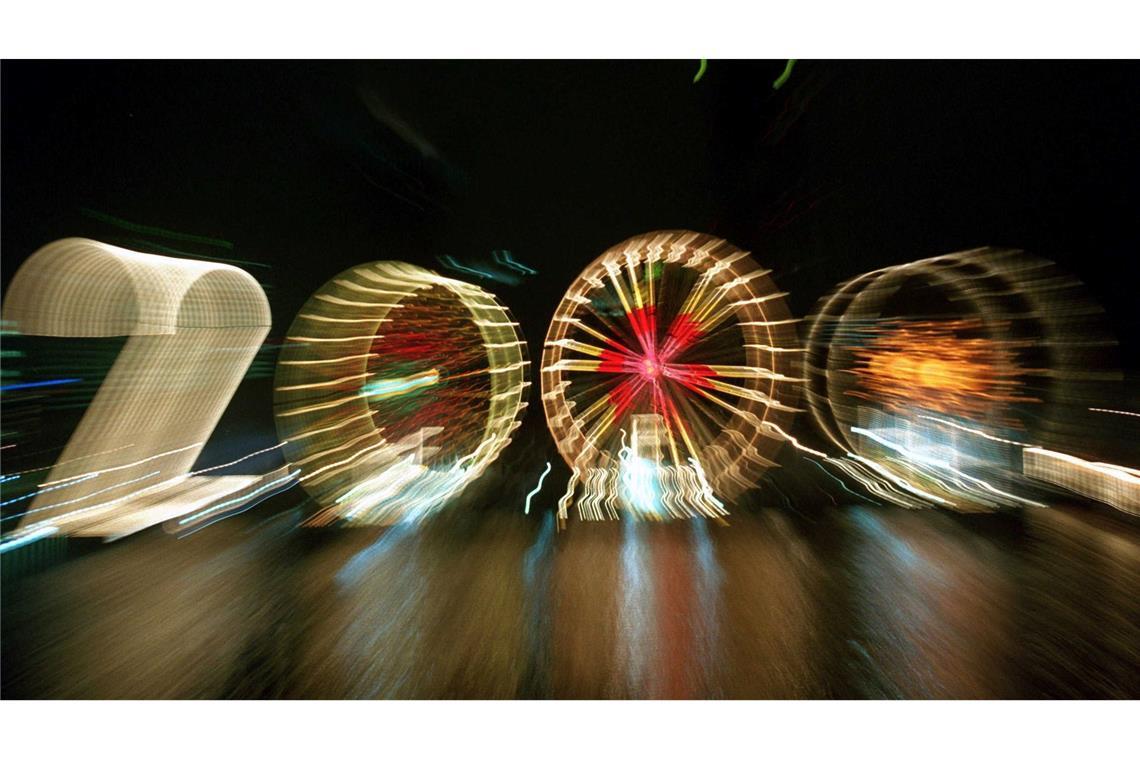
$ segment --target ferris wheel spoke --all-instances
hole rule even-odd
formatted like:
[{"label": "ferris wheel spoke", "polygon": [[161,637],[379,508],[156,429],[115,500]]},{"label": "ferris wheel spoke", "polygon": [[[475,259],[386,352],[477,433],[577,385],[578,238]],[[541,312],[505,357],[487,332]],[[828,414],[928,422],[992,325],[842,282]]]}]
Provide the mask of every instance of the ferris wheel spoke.
[{"label": "ferris wheel spoke", "polygon": [[686,387],[703,386],[708,387],[708,378],[717,374],[711,366],[699,364],[671,364],[662,366],[662,373],[664,377]]},{"label": "ferris wheel spoke", "polygon": [[688,421],[690,425],[693,419],[689,412],[689,405],[684,393],[679,393],[677,388],[668,384],[660,384],[660,393],[663,404],[664,418],[669,426],[676,427],[683,425]]},{"label": "ferris wheel spoke", "polygon": [[[573,351],[591,356],[598,357],[602,360],[623,355],[613,349],[604,348],[573,339],[569,338],[565,338],[548,344],[560,347],[567,350]],[[626,351],[625,354],[633,358],[633,353]]]},{"label": "ferris wheel spoke", "polygon": [[703,290],[701,300],[694,305],[693,312],[696,319],[706,326],[706,331],[711,331],[711,327],[713,323],[709,316],[715,312],[713,311],[723,300],[726,292],[720,288],[715,288],[711,294],[706,295]]},{"label": "ferris wheel spoke", "polygon": [[625,344],[610,336],[586,324],[580,320],[575,320],[575,326],[595,338],[601,341],[609,348],[615,351],[633,356],[636,354]]},{"label": "ferris wheel spoke", "polygon": [[603,413],[588,431],[583,431],[583,435],[588,444],[601,452],[602,448],[599,444],[603,435],[610,427],[619,416],[613,406],[608,406]]},{"label": "ferris wheel spoke", "polygon": [[684,408],[687,416],[691,421],[692,436],[698,441],[698,449],[702,452],[706,452],[709,444],[717,437],[717,432],[723,428],[725,422],[724,415],[717,416],[715,407],[696,398],[690,397],[679,400],[679,406]]},{"label": "ferris wheel spoke", "polygon": [[[745,423],[745,429],[759,432],[761,436],[775,440],[793,440],[780,426],[775,423],[764,420],[754,413],[732,405],[704,391],[697,392],[724,409],[732,415],[741,418]],[[754,444],[749,444],[741,431],[736,429],[727,429],[728,436],[739,446],[748,458],[767,467],[775,465],[773,460],[763,455]]]},{"label": "ferris wheel spoke", "polygon": [[688,312],[692,313],[697,311],[703,298],[709,283],[710,277],[707,271],[698,275],[697,280],[689,290],[681,306],[681,312]]},{"label": "ferris wheel spoke", "polygon": [[758,390],[738,386],[718,380],[709,379],[707,389],[695,388],[699,392],[706,393],[716,391],[731,396],[757,402],[773,409],[790,412],[797,412],[796,408],[784,404],[774,399],[770,395]]},{"label": "ferris wheel spoke", "polygon": [[[593,335],[614,348],[630,352],[635,350],[630,347],[637,344],[637,337],[630,324],[629,330],[623,327],[601,308],[591,302],[585,307],[612,336],[607,336],[599,331],[593,331],[583,322],[579,320],[578,327]],[[628,313],[623,311],[621,315],[627,317]]]},{"label": "ferris wheel spoke", "polygon": [[644,267],[647,298],[647,304],[655,309],[656,305],[656,294],[654,284],[656,278],[655,271],[656,262],[648,259]]},{"label": "ferris wheel spoke", "polygon": [[598,415],[611,409],[612,405],[610,394],[607,392],[595,400],[581,412],[574,415],[580,424],[584,425]]},{"label": "ferris wheel spoke", "polygon": [[723,305],[708,321],[710,325],[717,326],[738,313],[743,307],[758,306],[785,298],[789,294],[777,291],[758,296],[754,295],[750,289],[747,298],[736,300]]},{"label": "ferris wheel spoke", "polygon": [[[741,287],[745,288],[747,295],[752,296],[754,292],[749,284],[752,280],[770,274],[771,270],[757,268],[739,275],[715,287],[711,296],[701,301],[699,308],[694,308],[695,312],[702,321],[715,325],[721,320],[713,310],[717,308],[731,292]],[[732,264],[748,255],[741,252],[722,261],[706,272],[707,282],[711,282],[713,271],[722,272],[731,268]],[[739,304],[729,304],[734,307]]]},{"label": "ferris wheel spoke", "polygon": [[554,371],[585,372],[593,373],[616,374],[625,372],[620,368],[599,360],[561,359],[550,368]]},{"label": "ferris wheel spoke", "polygon": [[666,338],[658,355],[662,362],[669,362],[672,358],[681,354],[704,336],[707,331],[691,312],[683,311],[678,313],[671,323],[666,333]]},{"label": "ferris wheel spoke", "polygon": [[762,421],[759,416],[752,412],[733,405],[703,389],[696,389],[696,393],[716,405],[724,409],[732,415],[740,418],[750,425],[760,425]]},{"label": "ferris wheel spoke", "polygon": [[639,280],[636,273],[636,269],[640,262],[635,256],[627,255],[625,258],[626,270],[631,292],[633,296],[632,303],[636,309],[641,309],[645,307],[646,301],[642,298],[642,294]]},{"label": "ferris wheel spoke", "polygon": [[[678,413],[677,405],[667,389],[663,396],[666,401],[667,415],[666,419],[670,421],[671,427],[676,429],[690,456],[700,461],[698,453],[687,428],[688,424],[685,418]],[[674,446],[672,452],[675,460],[674,465],[682,464],[679,458],[679,454]]]},{"label": "ferris wheel spoke", "polygon": [[735,256],[721,262],[703,274],[693,291],[684,311],[688,311],[696,322],[701,324],[707,334],[721,321],[716,318],[713,310],[717,308],[731,290],[764,273],[763,270],[755,270],[749,274],[737,276],[728,282],[710,289],[714,272],[721,272],[728,268],[731,263],[744,256]]},{"label": "ferris wheel spoke", "polygon": [[639,397],[649,382],[640,376],[631,375],[627,377],[612,390],[609,395],[618,416],[623,416]]},{"label": "ferris wheel spoke", "polygon": [[626,317],[629,322],[635,337],[644,354],[654,353],[652,330],[651,326],[655,319],[651,309],[647,307],[641,297],[640,288],[630,266],[631,290],[632,296],[627,296],[620,268],[615,265],[612,269],[607,266],[607,273],[622,305]]},{"label": "ferris wheel spoke", "polygon": [[675,410],[672,400],[669,396],[669,389],[663,384],[658,384],[654,386],[655,402],[655,407],[662,416],[666,433],[666,437],[674,464],[680,463],[681,459],[677,446],[676,437],[672,432],[682,423]]},{"label": "ferris wheel spoke", "polygon": [[[653,285],[653,265],[648,263],[643,266],[645,274],[645,299],[642,298],[641,286],[636,272],[637,266],[641,264],[640,260],[633,257],[627,257],[627,270],[635,297],[636,311],[636,320],[639,324],[639,334],[644,335],[646,344],[651,347],[656,347],[657,339],[657,327],[656,296]],[[631,313],[631,322],[635,316]]]},{"label": "ferris wheel spoke", "polygon": [[685,364],[671,363],[663,367],[664,375],[684,383],[684,378],[699,378],[712,377],[735,378],[755,378],[774,381],[800,383],[803,379],[776,372],[767,368],[748,365]]}]

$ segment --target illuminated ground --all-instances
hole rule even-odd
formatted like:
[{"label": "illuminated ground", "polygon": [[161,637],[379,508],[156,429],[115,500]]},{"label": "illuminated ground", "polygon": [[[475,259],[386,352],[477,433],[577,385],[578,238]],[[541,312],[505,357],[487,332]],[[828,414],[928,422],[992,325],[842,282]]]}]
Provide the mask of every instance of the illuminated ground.
[{"label": "illuminated ground", "polygon": [[180,541],[153,530],[111,545],[91,547],[40,571],[5,577],[3,587],[3,698],[185,698],[596,698],[619,697],[713,698],[936,697],[940,698],[1139,697],[1140,685],[1140,525],[1102,509],[1077,505],[994,516],[833,504],[821,493],[824,504],[792,508],[771,506],[736,515],[729,528],[700,522],[665,525],[575,524],[558,535],[548,513],[526,515],[508,508],[453,512],[420,531],[368,529],[312,532],[294,529],[295,511],[249,512]]}]

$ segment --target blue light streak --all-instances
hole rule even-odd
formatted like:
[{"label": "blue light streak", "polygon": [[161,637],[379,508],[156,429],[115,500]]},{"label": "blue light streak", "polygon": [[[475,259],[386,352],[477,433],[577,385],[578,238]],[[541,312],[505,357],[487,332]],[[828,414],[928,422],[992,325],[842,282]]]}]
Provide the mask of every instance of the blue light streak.
[{"label": "blue light streak", "polygon": [[492,252],[496,261],[524,274],[531,275],[538,275],[537,271],[512,259],[509,250],[497,250]]},{"label": "blue light streak", "polygon": [[485,279],[495,279],[493,274],[461,265],[450,255],[439,257],[442,262],[458,271],[466,272]]},{"label": "blue light streak", "polygon": [[44,488],[40,488],[36,491],[19,497],[0,502],[0,507],[7,506],[14,503],[28,499],[43,493],[70,487],[77,484],[91,479],[96,477],[101,473],[92,473],[72,479],[65,483]]},{"label": "blue light streak", "polygon": [[60,379],[0,386],[0,392],[33,388],[55,386],[74,383],[81,382],[81,378],[71,378],[69,379]]},{"label": "blue light streak", "polygon": [[0,554],[2,554],[54,534],[58,532],[59,528],[52,526],[44,526],[22,536],[0,543]]},{"label": "blue light streak", "polygon": [[178,525],[181,526],[223,509],[230,505],[237,504],[252,498],[257,495],[279,484],[292,480],[297,473],[291,473],[283,477],[274,480],[246,494],[228,500],[197,513],[191,516],[178,521]]}]

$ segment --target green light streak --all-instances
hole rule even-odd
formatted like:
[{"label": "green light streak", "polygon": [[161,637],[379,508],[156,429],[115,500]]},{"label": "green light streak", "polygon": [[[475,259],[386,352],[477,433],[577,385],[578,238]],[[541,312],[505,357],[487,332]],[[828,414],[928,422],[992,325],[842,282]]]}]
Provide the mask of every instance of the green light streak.
[{"label": "green light streak", "polygon": [[707,67],[707,59],[702,58],[700,61],[699,69],[698,71],[692,80],[694,84],[700,81],[706,71]]},{"label": "green light streak", "polygon": [[780,89],[790,76],[797,59],[788,59],[786,66],[783,72],[773,83],[772,87],[776,90]]}]

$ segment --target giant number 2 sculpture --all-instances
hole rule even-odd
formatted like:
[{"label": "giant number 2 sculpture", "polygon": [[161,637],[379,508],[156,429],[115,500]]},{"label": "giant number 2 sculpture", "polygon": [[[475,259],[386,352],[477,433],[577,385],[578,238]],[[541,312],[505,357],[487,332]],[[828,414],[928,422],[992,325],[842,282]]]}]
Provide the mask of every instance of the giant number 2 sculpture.
[{"label": "giant number 2 sculpture", "polygon": [[140,253],[85,239],[73,238],[56,241],[38,250],[16,273],[6,297],[2,316],[24,334],[61,337],[130,336],[48,477],[20,520],[19,529],[115,537],[257,489],[260,476],[190,476],[190,469],[221,416],[270,327],[269,305],[259,284],[249,274],[233,266]]}]

